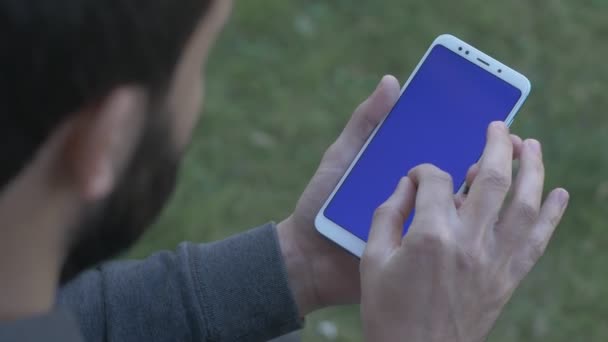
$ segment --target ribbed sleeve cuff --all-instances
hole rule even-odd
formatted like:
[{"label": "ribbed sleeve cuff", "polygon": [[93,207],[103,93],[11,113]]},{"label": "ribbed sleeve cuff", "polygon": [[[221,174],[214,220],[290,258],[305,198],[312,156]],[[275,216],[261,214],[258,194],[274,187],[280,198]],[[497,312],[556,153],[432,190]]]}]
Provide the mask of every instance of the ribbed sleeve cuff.
[{"label": "ribbed sleeve cuff", "polygon": [[302,322],[298,315],[297,307],[288,283],[286,268],[281,253],[275,225],[271,223],[229,239],[208,245],[190,245],[191,249],[188,253],[192,259],[194,282],[201,285],[199,292],[210,340],[219,341],[265,341],[301,328]]}]

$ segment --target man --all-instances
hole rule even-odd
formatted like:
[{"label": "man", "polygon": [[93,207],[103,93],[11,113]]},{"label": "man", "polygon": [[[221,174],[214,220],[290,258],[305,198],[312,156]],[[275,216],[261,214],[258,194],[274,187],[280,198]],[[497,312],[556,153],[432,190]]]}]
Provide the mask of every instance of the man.
[{"label": "man", "polygon": [[[552,191],[541,207],[544,173],[539,142],[511,137],[503,123],[493,124],[488,131],[488,144],[481,162],[469,172],[470,195],[453,201],[451,178],[433,166],[423,165],[411,171],[376,214],[369,243],[359,271],[358,261],[314,233],[313,218],[372,130],[397,99],[400,87],[394,78],[385,76],[374,93],[357,109],[341,135],[329,149],[291,216],[277,225],[269,224],[227,240],[207,245],[182,244],[175,253],[162,252],[142,261],[104,263],[89,271],[82,271],[130,246],[158,214],[173,189],[180,159],[189,141],[202,104],[203,84],[201,78],[208,53],[230,10],[230,0],[206,0],[10,1],[0,1],[2,123],[0,183],[0,341],[80,341],[82,332],[86,341],[264,341],[299,328],[306,314],[327,306],[361,302],[366,337],[370,341],[478,341],[484,339],[516,286],[541,255],[566,206],[569,195],[562,189]],[[511,187],[511,157],[521,160],[521,169],[513,187],[512,201],[504,202]],[[416,206],[416,217],[407,238],[401,239],[400,229],[411,208]],[[72,311],[76,325],[64,310]]]}]

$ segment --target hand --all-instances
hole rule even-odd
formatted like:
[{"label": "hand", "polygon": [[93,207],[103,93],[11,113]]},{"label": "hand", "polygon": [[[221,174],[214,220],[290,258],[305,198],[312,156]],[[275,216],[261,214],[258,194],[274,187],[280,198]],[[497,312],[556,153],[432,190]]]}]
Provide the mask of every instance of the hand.
[{"label": "hand", "polygon": [[374,129],[392,108],[399,97],[400,89],[398,81],[393,76],[384,76],[372,95],[357,108],[342,133],[326,152],[318,169],[300,199],[292,215],[278,226],[279,239],[292,289],[302,316],[319,308],[335,305],[356,303],[360,301],[359,268],[359,260],[346,252],[341,248],[323,238],[315,229],[314,224],[315,217]]},{"label": "hand", "polygon": [[[560,221],[570,197],[564,189],[557,189],[551,192],[542,205],[544,173],[540,144],[534,140],[525,140],[520,157],[520,168],[512,190],[512,200],[505,201],[511,186],[513,144],[508,135],[508,130],[503,123],[494,123],[489,128],[487,145],[478,167],[473,168],[470,174],[476,175],[468,195],[458,209],[454,204],[452,180],[449,175],[433,166],[425,165],[416,168],[403,178],[394,194],[376,212],[368,244],[362,260],[362,317],[367,341],[484,341],[503,308],[516,288],[542,255],[555,228]],[[407,236],[402,240],[403,223],[415,206],[415,217]]]}]

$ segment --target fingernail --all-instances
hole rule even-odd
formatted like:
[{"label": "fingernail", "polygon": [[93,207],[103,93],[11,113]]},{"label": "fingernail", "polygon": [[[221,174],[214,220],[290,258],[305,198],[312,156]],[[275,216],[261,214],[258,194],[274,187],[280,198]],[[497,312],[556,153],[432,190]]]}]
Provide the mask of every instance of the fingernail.
[{"label": "fingernail", "polygon": [[566,207],[569,201],[569,194],[566,190],[562,189],[560,189],[559,192],[558,197],[560,204],[562,208]]},{"label": "fingernail", "polygon": [[542,154],[540,142],[534,139],[528,139],[526,142],[527,146],[533,151],[540,157]]},{"label": "fingernail", "polygon": [[505,123],[500,121],[496,121],[491,123],[491,128],[494,129],[499,130],[505,132],[508,130],[508,129]]}]

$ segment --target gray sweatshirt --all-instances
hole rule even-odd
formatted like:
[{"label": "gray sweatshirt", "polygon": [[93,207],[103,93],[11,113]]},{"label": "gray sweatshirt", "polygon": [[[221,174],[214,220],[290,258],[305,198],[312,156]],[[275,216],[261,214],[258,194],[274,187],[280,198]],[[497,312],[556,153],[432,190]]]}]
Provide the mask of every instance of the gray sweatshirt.
[{"label": "gray sweatshirt", "polygon": [[[176,252],[160,252],[143,261],[120,261],[102,265],[81,275],[62,289],[58,298],[59,308],[70,310],[86,342],[146,341],[265,341],[301,328],[296,305],[289,287],[285,268],[280,251],[275,226],[270,224],[220,242],[204,245],[187,243],[180,245]],[[73,322],[64,313],[55,313],[47,316],[0,326],[0,341],[76,341]]]}]

